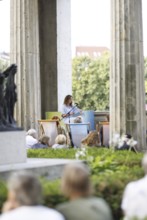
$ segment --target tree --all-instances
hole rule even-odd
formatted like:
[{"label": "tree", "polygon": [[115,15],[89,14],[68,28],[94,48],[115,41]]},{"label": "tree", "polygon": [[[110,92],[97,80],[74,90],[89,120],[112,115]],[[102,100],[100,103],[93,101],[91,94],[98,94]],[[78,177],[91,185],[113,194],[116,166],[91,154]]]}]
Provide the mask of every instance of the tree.
[{"label": "tree", "polygon": [[74,98],[79,104],[82,109],[86,110],[90,109],[91,110],[104,110],[109,109],[109,75],[110,67],[109,60],[110,56],[108,52],[96,59],[92,59],[89,57],[77,57],[73,59],[72,67],[73,73],[72,77],[73,83],[72,90],[73,88],[73,96]]},{"label": "tree", "polygon": [[7,61],[3,61],[5,60],[0,59],[0,72],[3,72],[6,68],[7,70],[8,65],[9,67],[9,62]]},{"label": "tree", "polygon": [[[108,110],[109,108],[109,80],[110,64],[109,59],[110,61],[110,54],[107,52],[100,57],[96,59],[92,59],[89,57],[77,57],[73,59],[72,66],[72,74],[73,86],[72,84],[73,96],[77,103],[78,102],[81,108],[85,110],[91,109],[92,110]],[[144,60],[144,67],[145,83],[145,87],[146,95],[147,93],[147,57],[145,57]],[[146,96],[146,104],[147,102],[147,95]]]}]

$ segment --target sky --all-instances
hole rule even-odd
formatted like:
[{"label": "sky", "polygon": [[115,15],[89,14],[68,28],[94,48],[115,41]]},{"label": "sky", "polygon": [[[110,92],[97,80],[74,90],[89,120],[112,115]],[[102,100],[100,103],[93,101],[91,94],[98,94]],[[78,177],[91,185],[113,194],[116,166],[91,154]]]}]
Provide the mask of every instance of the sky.
[{"label": "sky", "polygon": [[[110,6],[111,0],[71,0],[71,24],[72,54],[75,54],[75,46],[105,46],[110,48],[110,35],[111,31],[110,22]],[[0,3],[0,51],[4,51],[9,52],[10,50],[10,0],[2,0]],[[147,20],[147,0],[142,0],[143,6],[143,23],[144,29],[143,33],[144,41],[144,53],[147,57],[147,25],[145,24]]]}]

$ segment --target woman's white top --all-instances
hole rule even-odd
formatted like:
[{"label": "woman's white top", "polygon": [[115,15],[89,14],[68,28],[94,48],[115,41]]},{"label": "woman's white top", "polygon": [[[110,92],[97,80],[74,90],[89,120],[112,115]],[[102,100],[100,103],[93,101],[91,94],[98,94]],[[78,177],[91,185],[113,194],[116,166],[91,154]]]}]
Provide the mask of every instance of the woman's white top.
[{"label": "woman's white top", "polygon": [[64,118],[63,119],[63,120],[65,124],[72,123],[73,123],[74,120],[76,116],[80,115],[80,109],[76,106],[72,105],[74,106],[70,106],[64,105],[63,104],[62,111],[61,110],[62,114],[67,114],[68,112],[73,113],[75,114],[71,115],[70,115]]}]

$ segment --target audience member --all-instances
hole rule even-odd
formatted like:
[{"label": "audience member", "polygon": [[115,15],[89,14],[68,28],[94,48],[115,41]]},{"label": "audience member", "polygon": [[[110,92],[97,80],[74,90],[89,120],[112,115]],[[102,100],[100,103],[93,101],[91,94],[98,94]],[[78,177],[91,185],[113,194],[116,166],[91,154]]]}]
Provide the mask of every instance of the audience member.
[{"label": "audience member", "polygon": [[55,144],[51,147],[54,149],[59,149],[68,148],[68,146],[66,144],[66,136],[62,134],[61,134],[57,136],[55,140]]},{"label": "audience member", "polygon": [[43,148],[47,148],[50,147],[49,142],[50,138],[48,136],[44,135],[38,140],[40,141],[31,147],[33,149]]},{"label": "audience member", "polygon": [[89,176],[90,176],[90,174],[88,169],[85,164],[80,163],[76,163],[74,164],[70,164],[65,167],[64,172],[62,178],[62,190],[64,194],[64,195],[68,197],[70,201],[57,206],[57,210],[61,212],[64,216],[66,220],[99,220],[110,220],[112,219],[112,215],[110,210],[108,206],[104,200],[100,198],[93,197],[91,196],[92,192],[92,189]]},{"label": "audience member", "polygon": [[85,137],[87,138],[84,138],[81,142],[81,144],[85,146],[85,145],[89,147],[96,147],[100,146],[100,142],[98,132],[96,131],[92,131]]},{"label": "audience member", "polygon": [[114,149],[119,150],[129,150],[130,148],[129,142],[132,137],[130,134],[126,134],[124,137],[123,144],[120,146],[116,146],[116,148]]},{"label": "audience member", "polygon": [[34,144],[38,143],[37,137],[37,133],[35,129],[32,129],[28,130],[28,131],[26,135],[26,147],[27,149],[31,148]]},{"label": "audience member", "polygon": [[143,219],[146,217],[147,219],[147,206],[146,208],[147,200],[147,155],[146,153],[142,160],[142,165],[145,172],[145,177],[141,179],[130,183],[126,186],[123,197],[121,206],[125,216],[125,220],[134,219]]},{"label": "audience member", "polygon": [[32,174],[27,172],[17,172],[19,173],[14,173],[9,180],[8,185],[8,197],[6,202],[4,203],[3,208],[3,213],[0,217],[0,220],[25,220],[29,219],[39,220],[43,219],[44,220],[64,220],[64,218],[61,214],[54,210],[40,205],[42,198],[42,190],[41,185],[37,178]]},{"label": "audience member", "polygon": [[53,120],[57,120],[57,127],[58,135],[61,134],[65,135],[66,137],[66,144],[70,146],[71,144],[70,138],[68,133],[64,127],[63,126],[62,127],[60,123],[61,119],[57,116],[53,116],[52,119]]}]

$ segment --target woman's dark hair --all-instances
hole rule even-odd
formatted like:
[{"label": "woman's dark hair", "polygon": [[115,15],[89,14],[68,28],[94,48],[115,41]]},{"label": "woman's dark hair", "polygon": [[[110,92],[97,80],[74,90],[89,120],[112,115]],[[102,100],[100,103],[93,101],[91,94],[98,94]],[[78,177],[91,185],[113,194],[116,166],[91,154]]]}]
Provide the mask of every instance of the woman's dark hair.
[{"label": "woman's dark hair", "polygon": [[[64,100],[64,104],[67,105],[69,100],[73,97],[71,95],[67,95]],[[72,106],[72,103],[69,104]]]}]

